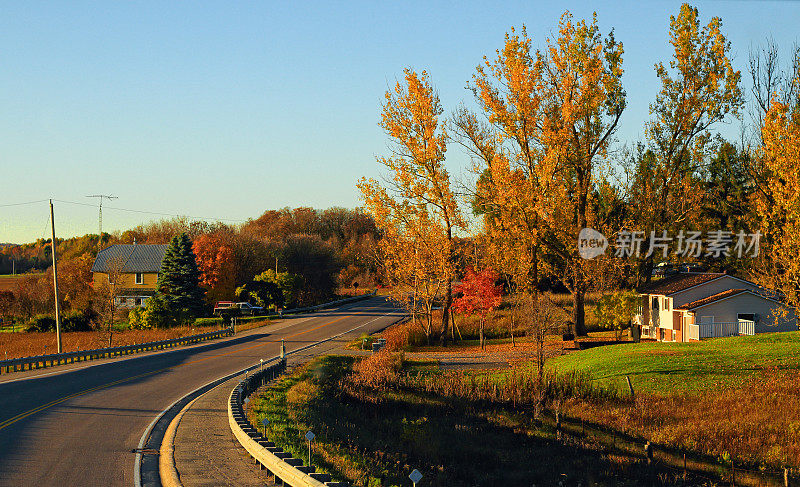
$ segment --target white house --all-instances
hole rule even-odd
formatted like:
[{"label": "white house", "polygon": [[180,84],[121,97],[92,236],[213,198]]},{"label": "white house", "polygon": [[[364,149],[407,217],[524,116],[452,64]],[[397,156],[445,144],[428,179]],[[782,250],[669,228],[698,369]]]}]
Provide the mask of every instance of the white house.
[{"label": "white house", "polygon": [[639,309],[633,320],[635,325],[640,327],[642,337],[665,341],[676,341],[681,342],[706,338],[779,331],[797,331],[797,316],[795,311],[785,306],[777,295],[749,281],[724,273],[682,273],[657,281],[639,290],[641,298]]}]

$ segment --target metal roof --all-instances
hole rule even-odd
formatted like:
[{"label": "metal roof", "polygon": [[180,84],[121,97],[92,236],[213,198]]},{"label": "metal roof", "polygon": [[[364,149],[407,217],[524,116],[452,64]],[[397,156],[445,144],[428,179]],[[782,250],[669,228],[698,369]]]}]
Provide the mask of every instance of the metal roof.
[{"label": "metal roof", "polygon": [[91,271],[95,272],[108,273],[108,268],[119,268],[119,272],[128,273],[156,273],[160,271],[162,261],[169,245],[135,244],[132,245],[113,245],[99,252],[97,256]]}]

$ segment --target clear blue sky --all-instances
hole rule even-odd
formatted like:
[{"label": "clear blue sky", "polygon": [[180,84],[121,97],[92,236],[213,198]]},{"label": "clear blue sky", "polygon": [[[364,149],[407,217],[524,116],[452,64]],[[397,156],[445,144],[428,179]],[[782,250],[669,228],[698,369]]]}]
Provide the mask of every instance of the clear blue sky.
[{"label": "clear blue sky", "polygon": [[[429,71],[448,112],[462,102],[472,105],[471,96],[464,87],[484,55],[493,55],[510,27],[525,24],[538,45],[554,31],[565,7],[582,19],[596,9],[602,31],[613,29],[625,48],[624,65],[628,104],[618,136],[620,143],[637,141],[658,87],[652,64],[671,56],[667,35],[669,15],[678,12],[679,2],[470,2],[229,2],[25,2],[3,2],[0,18],[0,205],[52,198],[93,204],[85,195],[103,193],[119,196],[110,206],[163,213],[242,220],[260,215],[265,209],[287,206],[358,206],[357,178],[381,174],[374,155],[386,153],[386,139],[377,125],[383,93],[400,76],[405,65]],[[705,23],[713,15],[720,16],[733,48],[734,63],[745,72],[749,46],[771,36],[786,52],[798,38],[799,2],[695,2]],[[0,242],[25,242],[49,235],[47,203],[0,208]],[[97,232],[97,208],[56,202],[56,222],[60,237]],[[104,231],[124,229],[158,217],[109,209],[104,212]],[[458,176],[467,165],[465,156],[453,145],[450,165]]]}]

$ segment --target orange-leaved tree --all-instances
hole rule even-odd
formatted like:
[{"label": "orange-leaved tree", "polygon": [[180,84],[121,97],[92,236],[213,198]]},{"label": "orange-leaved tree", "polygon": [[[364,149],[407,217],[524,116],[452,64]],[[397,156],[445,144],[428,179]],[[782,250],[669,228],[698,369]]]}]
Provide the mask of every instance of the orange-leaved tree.
[{"label": "orange-leaved tree", "polygon": [[500,277],[498,272],[490,268],[477,272],[469,266],[461,283],[455,287],[455,292],[461,294],[454,302],[453,306],[455,310],[470,315],[478,315],[480,320],[479,329],[479,339],[481,350],[485,349],[484,327],[487,316],[502,304],[502,286],[497,284]]},{"label": "orange-leaved tree", "polygon": [[455,271],[455,235],[465,224],[452,188],[449,174],[444,165],[448,138],[439,118],[443,111],[438,97],[425,70],[419,75],[408,67],[403,83],[398,82],[393,91],[387,91],[380,124],[390,139],[393,155],[378,158],[378,162],[389,171],[385,186],[373,179],[361,179],[358,184],[367,210],[384,233],[380,243],[385,276],[395,288],[395,295],[411,305],[413,317],[417,315],[417,303],[421,292],[425,291],[428,338],[432,336],[431,310],[436,299],[441,301],[443,311],[439,337],[444,344],[449,321],[452,302],[452,282]]},{"label": "orange-leaved tree", "polygon": [[235,287],[235,280],[236,272],[233,246],[221,233],[206,233],[198,236],[194,240],[192,249],[195,255],[200,276],[200,284],[207,289],[207,299],[212,303],[217,300],[232,298]]},{"label": "orange-leaved tree", "polygon": [[800,260],[797,253],[800,248],[800,107],[775,102],[766,114],[762,134],[764,144],[759,155],[760,161],[767,176],[769,197],[761,197],[758,202],[757,209],[764,238],[761,261],[765,263],[756,277],[761,284],[784,294],[787,304],[796,309],[800,308]]},{"label": "orange-leaved tree", "polygon": [[577,250],[578,232],[588,226],[597,227],[592,201],[594,186],[599,178],[598,165],[606,156],[625,104],[625,92],[622,86],[622,46],[611,33],[603,38],[595,19],[574,22],[570,12],[565,12],[560,20],[558,37],[547,40],[545,48],[535,51],[525,29],[519,35],[514,31],[506,35],[505,44],[494,60],[486,59],[475,75],[472,88],[489,124],[483,124],[474,116],[461,111],[455,121],[463,142],[483,165],[477,168],[484,173],[477,189],[478,203],[489,216],[489,229],[502,254],[519,256],[509,261],[516,273],[528,273],[528,284],[534,292],[540,265],[551,275],[561,279],[573,295],[573,321],[576,335],[585,335],[584,299],[590,284],[589,268]]}]

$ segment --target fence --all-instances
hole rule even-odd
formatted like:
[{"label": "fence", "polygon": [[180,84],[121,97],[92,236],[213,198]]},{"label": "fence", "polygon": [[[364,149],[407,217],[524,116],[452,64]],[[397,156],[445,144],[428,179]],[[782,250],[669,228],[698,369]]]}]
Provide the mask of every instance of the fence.
[{"label": "fence", "polygon": [[172,339],[118,347],[112,347],[97,349],[17,358],[4,360],[0,360],[0,374],[19,371],[39,369],[53,366],[97,359],[106,358],[154,350],[160,350],[177,346],[190,344],[233,335],[233,328],[226,328],[221,330]]},{"label": "fence", "polygon": [[704,323],[687,325],[688,338],[694,340],[699,340],[705,338],[713,338],[728,337],[740,335],[755,335],[755,322],[747,320],[741,320],[737,322]]}]

